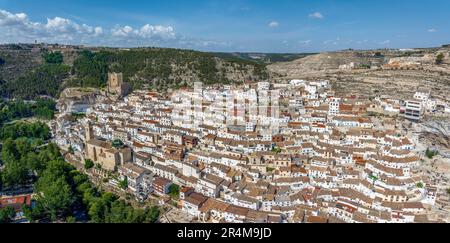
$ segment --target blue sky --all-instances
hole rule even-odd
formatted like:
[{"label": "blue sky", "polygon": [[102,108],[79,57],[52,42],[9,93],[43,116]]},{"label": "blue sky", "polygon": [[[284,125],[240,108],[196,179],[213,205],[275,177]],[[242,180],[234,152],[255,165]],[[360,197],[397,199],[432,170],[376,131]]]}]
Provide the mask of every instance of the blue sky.
[{"label": "blue sky", "polygon": [[185,48],[209,51],[278,52],[309,52],[339,50],[348,48],[361,49],[427,47],[450,43],[450,26],[449,22],[450,0],[262,0],[167,0],[163,1],[141,0],[19,0],[0,0],[0,37],[0,43],[44,41],[43,42],[129,47],[140,46],[155,46]]}]

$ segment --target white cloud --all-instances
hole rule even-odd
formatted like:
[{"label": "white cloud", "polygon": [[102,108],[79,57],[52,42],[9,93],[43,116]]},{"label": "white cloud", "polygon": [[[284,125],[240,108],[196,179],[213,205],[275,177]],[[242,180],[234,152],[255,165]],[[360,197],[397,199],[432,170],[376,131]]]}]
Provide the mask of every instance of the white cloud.
[{"label": "white cloud", "polygon": [[133,35],[137,35],[137,31],[133,29],[133,28],[129,26],[125,26],[123,27],[118,26],[111,30],[112,36],[117,37],[131,37]]},{"label": "white cloud", "polygon": [[427,30],[429,31],[427,32],[432,33],[437,32],[437,29],[433,28]]},{"label": "white cloud", "polygon": [[109,39],[107,35],[108,44],[115,46],[147,46],[145,45],[162,46],[168,44],[174,46],[182,44],[180,40],[181,37],[177,36],[173,27],[169,26],[153,25],[147,24],[139,28],[134,28],[130,26],[117,26],[111,29]]},{"label": "white cloud", "polygon": [[175,35],[173,28],[170,26],[167,27],[163,26],[155,26],[147,24],[138,29],[134,29],[133,27],[129,26],[117,26],[111,30],[112,36],[119,37],[125,37],[130,38],[128,37],[143,38],[151,38],[156,36],[164,38],[168,38],[176,36]]},{"label": "white cloud", "polygon": [[392,42],[390,40],[386,40],[381,42],[378,44],[385,45],[389,44]]},{"label": "white cloud", "polygon": [[97,35],[102,35],[103,33],[103,28],[101,27],[95,27],[94,31],[95,33],[95,35],[99,36]]},{"label": "white cloud", "polygon": [[[48,33],[53,34],[82,34],[86,35],[101,34],[102,32],[102,28],[100,27],[94,27],[84,24],[80,25],[68,19],[63,18],[59,17],[56,17],[52,19],[47,19],[47,23],[45,24],[44,28]],[[36,26],[40,25],[38,22]]]},{"label": "white cloud", "polygon": [[106,29],[100,26],[91,26],[86,24],[82,24],[67,18],[59,17],[47,18],[47,22],[32,22],[25,13],[12,13],[0,9],[0,42],[5,43],[14,43],[18,42],[27,43],[31,43],[35,41],[41,42],[67,44],[103,45],[112,46],[130,47],[139,46],[153,46],[182,48],[210,50],[219,48],[230,47],[232,43],[194,38],[190,38],[177,34],[173,26],[169,26],[146,24],[140,27],[134,27],[127,25],[116,25],[115,27]]},{"label": "white cloud", "polygon": [[321,13],[319,12],[315,12],[310,14],[309,15],[310,18],[319,19],[323,19],[324,17],[325,16]]},{"label": "white cloud", "polygon": [[14,14],[4,10],[0,10],[0,31],[2,35],[3,42],[33,42],[36,40],[46,42],[52,42],[67,43],[71,42],[84,43],[98,36],[103,34],[103,29],[98,26],[95,27],[84,24],[79,24],[68,19],[60,17],[48,18],[46,23],[35,22],[31,21],[25,13],[20,13]]},{"label": "white cloud", "polygon": [[4,10],[0,10],[0,26],[23,26],[29,23],[28,17],[25,13],[21,13],[13,14]]},{"label": "white cloud", "polygon": [[176,37],[176,35],[174,31],[174,28],[170,26],[163,26],[159,25],[155,26],[147,24],[140,29],[139,34],[142,37],[146,38],[150,38],[154,36],[158,36],[167,39],[172,39]]},{"label": "white cloud", "polygon": [[273,21],[269,23],[268,26],[272,28],[275,28],[279,26],[279,22],[275,21]]}]

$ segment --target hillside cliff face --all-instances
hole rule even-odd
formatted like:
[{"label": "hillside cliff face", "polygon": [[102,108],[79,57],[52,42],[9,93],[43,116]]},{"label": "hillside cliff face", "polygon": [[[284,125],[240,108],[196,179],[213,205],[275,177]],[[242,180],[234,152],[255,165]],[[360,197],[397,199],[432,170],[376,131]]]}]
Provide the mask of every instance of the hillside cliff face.
[{"label": "hillside cliff face", "polygon": [[[294,79],[326,79],[332,81],[338,96],[353,94],[372,97],[382,94],[400,98],[410,98],[418,88],[432,89],[434,96],[447,99],[450,89],[450,48],[429,48],[427,49],[401,50],[348,51],[325,53],[310,56],[290,62],[272,64],[267,66],[273,81],[284,81]],[[442,63],[437,63],[437,57],[442,54],[443,58]]]},{"label": "hillside cliff face", "polygon": [[344,51],[342,52],[337,52],[323,53],[309,56],[289,62],[277,63],[269,65],[267,70],[281,75],[289,79],[321,77],[337,72],[353,65],[354,68],[367,68],[373,66],[382,65],[386,60],[387,56],[375,51],[371,52]]},{"label": "hillside cliff face", "polygon": [[[279,74],[289,79],[319,77],[324,77],[331,74],[340,73],[351,73],[355,71],[362,71],[370,69],[375,69],[379,68],[384,70],[396,68],[399,72],[406,70],[429,71],[445,71],[448,69],[450,48],[431,48],[427,49],[403,50],[385,50],[363,51],[355,51],[351,50],[338,52],[323,53],[309,56],[289,62],[283,62],[272,64],[267,67],[270,72]],[[445,56],[442,65],[436,65],[436,56],[441,53]]]},{"label": "hillside cliff face", "polygon": [[0,45],[0,80],[6,80],[4,81],[12,80],[16,79],[23,74],[37,67],[43,63],[42,57],[41,57],[39,49],[34,49],[32,45]]},{"label": "hillside cliff face", "polygon": [[[243,59],[229,59],[220,57],[214,54],[187,50],[156,48],[117,49],[113,48],[89,48],[74,46],[65,46],[38,44],[16,44],[12,45],[0,45],[0,95],[12,98],[21,98],[32,99],[38,96],[46,95],[57,97],[62,90],[68,87],[105,87],[107,80],[107,73],[111,71],[123,73],[125,81],[130,82],[134,88],[141,88],[145,87],[156,90],[166,90],[170,88],[177,88],[191,85],[195,82],[200,81],[207,84],[224,83],[240,83],[246,81],[256,81],[267,80],[269,76],[264,64]],[[42,56],[46,51],[53,52],[61,52],[64,60],[62,64],[46,64]]]}]

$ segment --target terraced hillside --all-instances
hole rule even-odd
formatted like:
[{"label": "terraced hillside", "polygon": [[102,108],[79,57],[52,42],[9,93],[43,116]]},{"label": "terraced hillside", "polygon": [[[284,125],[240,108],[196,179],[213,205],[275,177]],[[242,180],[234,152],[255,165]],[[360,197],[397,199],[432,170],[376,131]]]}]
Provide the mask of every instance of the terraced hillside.
[{"label": "terraced hillside", "polygon": [[[164,90],[192,85],[193,82],[201,81],[207,84],[224,83],[241,83],[245,81],[255,81],[268,80],[269,77],[265,65],[257,62],[238,58],[232,59],[220,57],[214,54],[188,50],[157,48],[118,49],[112,48],[88,48],[77,46],[64,46],[40,44],[16,44],[0,46],[0,95],[12,98],[19,98],[32,99],[38,96],[48,96],[57,97],[64,88],[71,87],[92,87],[99,88],[106,85],[106,79],[108,71],[122,72],[126,81],[130,82],[134,88],[147,87],[156,90]],[[42,55],[48,52],[60,52],[63,57],[63,63],[46,63]]]},{"label": "terraced hillside", "polygon": [[43,63],[40,53],[40,49],[35,49],[30,45],[0,45],[0,80],[13,80],[17,78],[23,74],[37,67]]},{"label": "terraced hillside", "polygon": [[[332,80],[339,95],[357,94],[372,97],[379,94],[390,95],[394,95],[399,98],[411,97],[418,88],[422,87],[434,90],[434,95],[441,97],[446,97],[450,92],[450,48],[428,48],[430,49],[400,50],[350,51],[326,53],[310,56],[290,62],[272,64],[268,66],[272,79],[276,81],[282,81],[294,79],[311,79],[322,78]],[[443,61],[437,64],[437,58],[441,53],[443,57]]]}]

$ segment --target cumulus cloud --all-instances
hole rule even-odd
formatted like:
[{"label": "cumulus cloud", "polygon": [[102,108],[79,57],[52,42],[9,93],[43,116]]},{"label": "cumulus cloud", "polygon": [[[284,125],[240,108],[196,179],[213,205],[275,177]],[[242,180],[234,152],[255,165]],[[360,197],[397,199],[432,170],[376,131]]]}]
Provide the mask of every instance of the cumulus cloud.
[{"label": "cumulus cloud", "polygon": [[273,21],[269,23],[268,26],[272,28],[275,28],[279,26],[279,22],[275,21]]},{"label": "cumulus cloud", "polygon": [[113,37],[137,38],[149,39],[153,38],[170,39],[176,39],[176,34],[173,27],[169,26],[163,26],[159,25],[155,26],[147,24],[138,29],[128,26],[117,26],[110,31]]},{"label": "cumulus cloud", "polygon": [[323,19],[324,17],[325,16],[321,13],[319,12],[315,12],[310,14],[309,13],[309,17],[315,19]]},{"label": "cumulus cloud", "polygon": [[99,35],[103,34],[103,28],[101,27],[95,27],[94,29],[94,33],[97,35]]},{"label": "cumulus cloud", "polygon": [[[80,25],[68,19],[63,18],[59,17],[56,17],[52,19],[47,19],[47,23],[45,24],[44,29],[51,35],[65,34],[76,35],[90,35],[95,36],[103,34],[103,28],[98,26],[94,27],[84,24]],[[36,24],[39,25],[39,23]]]},{"label": "cumulus cloud", "polygon": [[0,10],[0,26],[22,26],[26,23],[30,21],[28,21],[28,17],[25,13],[21,13],[13,14],[4,10]]},{"label": "cumulus cloud", "polygon": [[18,13],[14,14],[4,10],[0,10],[0,30],[3,34],[4,42],[32,42],[36,40],[48,42],[65,42],[76,41],[82,43],[86,42],[89,38],[93,38],[103,34],[103,30],[102,27],[96,26],[91,26],[84,24],[79,24],[68,19],[60,17],[48,18],[46,23],[36,22],[31,21],[25,13]]},{"label": "cumulus cloud", "polygon": [[32,22],[26,13],[13,13],[0,9],[0,31],[1,35],[0,42],[6,43],[21,42],[34,42],[34,41],[51,43],[70,44],[102,45],[127,47],[140,46],[158,46],[182,48],[204,48],[225,47],[230,45],[230,43],[198,39],[185,37],[176,33],[175,29],[171,26],[156,25],[146,24],[140,27],[134,27],[127,25],[122,26],[116,25],[115,27],[106,29],[100,26],[92,26],[85,24],[78,23],[70,19],[61,17],[47,18],[47,22]]},{"label": "cumulus cloud", "polygon": [[427,32],[432,33],[437,32],[437,29],[432,28],[427,30],[429,31]]},{"label": "cumulus cloud", "polygon": [[379,43],[382,45],[386,45],[391,43],[391,41],[390,40],[386,40]]}]

